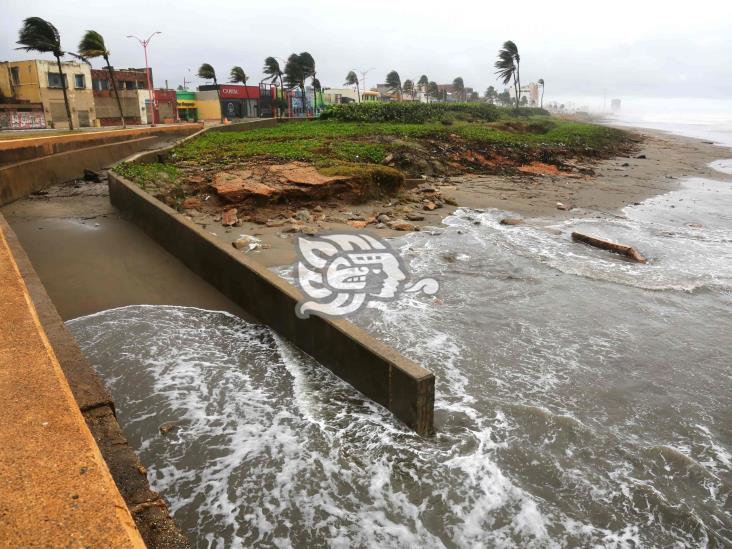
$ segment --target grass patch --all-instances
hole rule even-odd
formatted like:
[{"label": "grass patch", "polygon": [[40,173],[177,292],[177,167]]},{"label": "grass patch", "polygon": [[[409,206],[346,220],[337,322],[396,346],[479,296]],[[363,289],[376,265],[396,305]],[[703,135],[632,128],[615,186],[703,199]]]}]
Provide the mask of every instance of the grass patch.
[{"label": "grass patch", "polygon": [[147,163],[123,162],[118,164],[113,168],[113,172],[129,180],[134,182],[144,190],[164,186],[170,183],[177,184],[179,175],[179,171],[174,165],[158,163]]}]

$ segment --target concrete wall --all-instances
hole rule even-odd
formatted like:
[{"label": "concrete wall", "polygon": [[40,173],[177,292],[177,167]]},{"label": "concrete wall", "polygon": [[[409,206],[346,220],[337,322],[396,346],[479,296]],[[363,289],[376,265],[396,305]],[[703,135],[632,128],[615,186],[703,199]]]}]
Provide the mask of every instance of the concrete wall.
[{"label": "concrete wall", "polygon": [[[163,142],[194,133],[202,127],[197,124],[182,125],[153,128],[143,128],[121,131],[84,133],[72,135],[13,141],[0,143],[0,206],[54,184],[83,177],[85,169],[98,170],[109,166],[123,158],[145,149],[159,147]],[[26,158],[30,159],[3,164],[7,159]]]},{"label": "concrete wall", "polygon": [[148,195],[131,182],[111,172],[108,176],[111,202],[153,238],[190,268],[249,313],[326,366],[369,398],[389,409],[394,415],[419,433],[425,434],[433,432],[434,375],[346,320],[332,320],[315,317],[300,319],[295,314],[295,305],[302,296],[299,290],[253,260],[221,242],[167,206]]}]

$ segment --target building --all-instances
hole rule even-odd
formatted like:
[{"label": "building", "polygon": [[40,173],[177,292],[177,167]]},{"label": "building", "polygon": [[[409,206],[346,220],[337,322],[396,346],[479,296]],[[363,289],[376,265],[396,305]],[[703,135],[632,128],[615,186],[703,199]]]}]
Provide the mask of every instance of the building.
[{"label": "building", "polygon": [[[147,78],[145,69],[137,69],[131,68],[116,70],[114,74],[126,123],[132,125],[149,123],[148,109],[149,95],[147,88]],[[91,69],[93,95],[98,119],[101,126],[113,126],[120,125],[119,109],[114,95],[113,88],[109,72],[105,69]],[[150,80],[152,84],[152,70],[150,70]]]},{"label": "building", "polygon": [[56,61],[38,60],[0,62],[0,93],[4,98],[4,104],[27,105],[30,110],[24,111],[15,108],[16,120],[19,112],[32,113],[19,116],[27,121],[33,120],[35,124],[40,125],[40,113],[42,112],[45,126],[60,129],[68,129],[69,123],[63,96],[62,82],[66,83],[67,93],[74,127],[92,127],[98,125],[92,87],[91,69],[87,64],[78,62],[62,62],[60,75]]},{"label": "building", "polygon": [[198,112],[196,98],[196,92],[185,90],[176,90],[176,105],[179,121],[188,122],[194,122],[198,121]]},{"label": "building", "polygon": [[322,91],[322,97],[323,103],[327,105],[338,104],[343,104],[347,103],[358,102],[359,95],[354,87],[346,87],[344,88],[324,88]]},{"label": "building", "polygon": [[[536,82],[532,82],[526,85],[521,86],[521,96],[527,98],[527,102],[528,106],[535,107],[539,105],[540,97],[540,87]],[[508,89],[511,97],[515,99],[516,95],[514,86],[510,86]]]},{"label": "building", "polygon": [[259,116],[260,87],[256,86],[249,86],[229,84],[218,84],[218,88],[214,85],[199,86],[196,97],[199,120],[218,121],[222,115],[229,120]]}]

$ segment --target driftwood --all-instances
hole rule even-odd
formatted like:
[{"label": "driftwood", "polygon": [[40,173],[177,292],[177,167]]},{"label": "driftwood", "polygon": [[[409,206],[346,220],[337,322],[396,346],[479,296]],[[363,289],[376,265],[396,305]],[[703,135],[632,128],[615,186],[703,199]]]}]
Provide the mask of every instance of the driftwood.
[{"label": "driftwood", "polygon": [[646,263],[646,258],[632,246],[619,244],[580,233],[576,232],[572,232],[572,239],[599,248],[621,254],[639,263]]}]

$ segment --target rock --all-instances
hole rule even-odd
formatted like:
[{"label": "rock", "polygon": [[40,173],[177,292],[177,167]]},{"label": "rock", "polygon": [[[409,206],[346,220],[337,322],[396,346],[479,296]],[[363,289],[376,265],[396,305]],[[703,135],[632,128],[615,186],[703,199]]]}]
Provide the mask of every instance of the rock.
[{"label": "rock", "polygon": [[302,222],[306,222],[309,221],[311,216],[309,211],[306,209],[300,209],[302,210],[298,210],[295,214],[295,219]]},{"label": "rock", "polygon": [[346,223],[351,226],[357,229],[361,229],[365,228],[368,223],[364,220],[350,220]]},{"label": "rock", "polygon": [[432,211],[438,208],[438,206],[436,203],[432,202],[428,202],[423,205],[423,209],[427,211]]},{"label": "rock", "polygon": [[507,218],[509,217],[501,219],[499,223],[502,225],[520,225],[524,223],[524,220],[520,218]]},{"label": "rock", "polygon": [[101,179],[101,174],[93,170],[87,169],[85,167],[84,172],[84,180],[87,181],[99,182]]},{"label": "rock", "polygon": [[419,189],[419,192],[426,193],[433,193],[437,192],[437,189],[433,187],[423,187]]},{"label": "rock", "polygon": [[288,182],[299,185],[317,186],[349,181],[353,178],[350,176],[326,176],[319,173],[315,167],[300,163],[290,163],[286,164],[269,166],[270,173],[278,174],[285,178]]},{"label": "rock", "polygon": [[323,210],[322,206],[318,205],[316,205],[313,209],[313,211],[318,212],[322,212]]},{"label": "rock", "polygon": [[365,219],[363,215],[356,213],[352,213],[348,214],[348,220],[359,221],[364,221]]},{"label": "rock", "polygon": [[638,159],[645,159],[647,158],[645,154],[641,154],[635,157]]},{"label": "rock", "polygon": [[287,222],[287,220],[281,219],[271,219],[266,221],[266,226],[271,227],[279,227],[284,226]]},{"label": "rock", "polygon": [[456,200],[454,198],[450,197],[444,197],[444,202],[449,205],[454,206],[458,206],[458,204]]},{"label": "rock", "polygon": [[383,213],[377,216],[376,220],[380,223],[385,224],[383,223],[388,223],[391,219],[387,214],[383,214]]},{"label": "rock", "polygon": [[557,209],[565,211],[567,211],[571,209],[571,207],[562,203],[563,202],[557,202],[556,205]]},{"label": "rock", "polygon": [[400,231],[415,231],[419,229],[413,224],[401,219],[396,219],[387,225],[392,229]]},{"label": "rock", "polygon": [[200,198],[196,197],[188,197],[181,204],[183,209],[190,209],[199,208],[202,204]]},{"label": "rock", "polygon": [[233,243],[232,241],[232,246],[239,250],[245,250],[245,253],[262,247],[262,243],[260,239],[256,237],[249,235],[244,234],[239,236]]},{"label": "rock", "polygon": [[166,422],[160,425],[159,430],[161,434],[165,435],[181,428],[180,424],[176,421],[169,421],[171,422]]},{"label": "rock", "polygon": [[223,212],[222,217],[222,225],[227,226],[231,226],[235,225],[238,221],[237,214],[237,208],[232,208]]},{"label": "rock", "polygon": [[631,165],[627,162],[625,162],[620,166],[624,167],[628,167]]},{"label": "rock", "polygon": [[212,187],[221,198],[230,202],[240,202],[250,197],[269,197],[277,193],[277,189],[262,183],[251,176],[251,170],[242,170],[231,172],[220,172],[215,175]]},{"label": "rock", "polygon": [[417,213],[408,213],[406,217],[408,221],[421,221],[425,219],[424,215]]},{"label": "rock", "polygon": [[393,154],[389,154],[384,158],[383,163],[385,164],[389,164],[393,162],[394,161],[394,157]]}]

